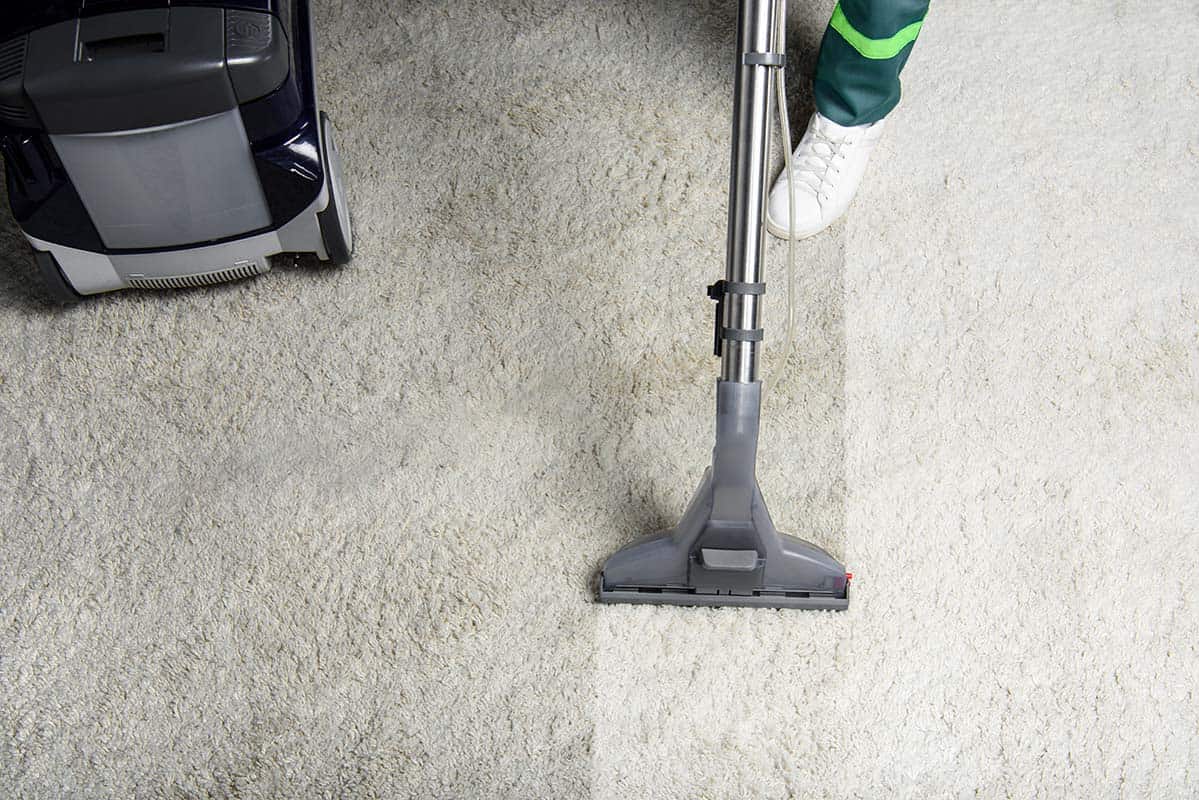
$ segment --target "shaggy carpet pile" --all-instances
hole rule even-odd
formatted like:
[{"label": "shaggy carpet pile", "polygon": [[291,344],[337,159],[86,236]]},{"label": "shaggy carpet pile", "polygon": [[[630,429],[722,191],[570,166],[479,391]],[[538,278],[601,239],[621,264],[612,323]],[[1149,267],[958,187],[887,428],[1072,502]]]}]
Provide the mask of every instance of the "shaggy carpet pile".
[{"label": "shaggy carpet pile", "polygon": [[[525,0],[316,2],[322,101],[339,127],[359,245],[353,265],[338,271],[285,258],[255,281],[171,294],[127,292],[56,310],[42,302],[24,241],[7,213],[0,227],[0,795],[15,798],[181,797],[576,798],[1179,798],[1199,795],[1199,176],[1199,14],[1192,3],[962,1],[934,6],[904,76],[905,92],[849,217],[799,248],[800,333],[793,364],[766,404],[758,476],[779,528],[821,543],[856,573],[852,605],[846,614],[597,606],[594,575],[608,552],[678,518],[710,455],[715,370],[705,285],[723,272],[735,2]],[[790,7],[791,114],[799,128],[810,112],[810,68],[832,2],[811,0]],[[783,246],[771,241],[766,335],[781,336]]]}]

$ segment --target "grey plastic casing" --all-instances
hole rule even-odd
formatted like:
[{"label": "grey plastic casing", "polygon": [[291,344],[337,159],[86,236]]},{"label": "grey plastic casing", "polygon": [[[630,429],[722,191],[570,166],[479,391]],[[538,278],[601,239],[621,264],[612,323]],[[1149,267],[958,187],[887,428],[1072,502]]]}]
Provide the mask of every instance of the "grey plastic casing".
[{"label": "grey plastic casing", "polygon": [[327,180],[317,199],[306,209],[280,228],[212,245],[135,253],[99,253],[65,246],[25,235],[33,248],[53,255],[64,276],[79,295],[87,295],[127,288],[177,288],[207,284],[265,273],[270,269],[269,257],[282,253],[315,253],[322,261],[329,258],[322,236],[317,214],[327,207],[331,198]]},{"label": "grey plastic casing", "polygon": [[[208,7],[178,7],[118,12],[59,23],[29,33],[23,85],[46,131],[53,134],[81,134],[143,129],[211,116],[270,93],[286,79],[289,70],[288,41],[278,19],[268,14]],[[127,56],[156,51],[153,70],[147,70],[144,59]]]},{"label": "grey plastic casing", "polygon": [[148,128],[107,133],[50,134],[50,139],[105,246],[111,249],[169,248],[184,243],[215,241],[271,226],[271,214],[251,156],[247,135],[238,111],[233,109],[203,117]]}]

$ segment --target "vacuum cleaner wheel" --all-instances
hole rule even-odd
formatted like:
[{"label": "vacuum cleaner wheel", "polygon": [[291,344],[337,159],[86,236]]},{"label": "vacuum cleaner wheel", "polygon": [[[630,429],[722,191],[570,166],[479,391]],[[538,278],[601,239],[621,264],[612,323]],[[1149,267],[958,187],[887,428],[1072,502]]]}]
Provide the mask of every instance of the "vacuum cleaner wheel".
[{"label": "vacuum cleaner wheel", "polygon": [[80,302],[82,298],[71,286],[65,278],[54,256],[50,252],[34,250],[34,256],[35,262],[41,275],[46,293],[52,301],[63,304]]},{"label": "vacuum cleaner wheel", "polygon": [[353,236],[351,222],[343,184],[341,156],[336,144],[334,127],[326,114],[321,112],[320,117],[324,162],[329,178],[329,203],[325,210],[317,215],[323,241],[331,263],[340,266],[349,262],[353,252]]}]

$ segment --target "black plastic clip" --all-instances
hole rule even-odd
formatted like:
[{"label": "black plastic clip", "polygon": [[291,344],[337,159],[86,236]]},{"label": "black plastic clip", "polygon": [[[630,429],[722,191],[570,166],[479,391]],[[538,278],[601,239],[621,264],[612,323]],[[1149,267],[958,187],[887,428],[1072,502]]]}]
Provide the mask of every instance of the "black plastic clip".
[{"label": "black plastic clip", "polygon": [[760,328],[752,330],[724,328],[723,322],[724,301],[728,294],[754,295],[764,295],[766,286],[764,282],[752,283],[721,280],[707,287],[707,296],[716,302],[714,337],[714,355],[721,356],[723,351],[723,341],[762,341],[764,331]]},{"label": "black plastic clip", "polygon": [[714,354],[719,358],[722,354],[722,346],[723,308],[726,282],[722,280],[707,286],[707,296],[712,300],[716,301],[714,338]]},{"label": "black plastic clip", "polygon": [[777,67],[781,68],[785,66],[786,58],[785,53],[759,52],[751,52],[742,54],[742,64],[749,66],[758,66]]}]

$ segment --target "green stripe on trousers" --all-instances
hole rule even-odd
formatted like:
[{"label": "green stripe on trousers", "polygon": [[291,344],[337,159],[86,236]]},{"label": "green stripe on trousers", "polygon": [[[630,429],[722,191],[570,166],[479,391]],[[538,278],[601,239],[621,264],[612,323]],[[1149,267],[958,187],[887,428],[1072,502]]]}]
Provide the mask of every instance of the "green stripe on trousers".
[{"label": "green stripe on trousers", "polygon": [[842,125],[863,125],[882,119],[899,102],[901,91],[899,76],[907,60],[928,9],[929,0],[840,0],[823,38],[814,79],[814,93],[817,109],[825,116]]}]

